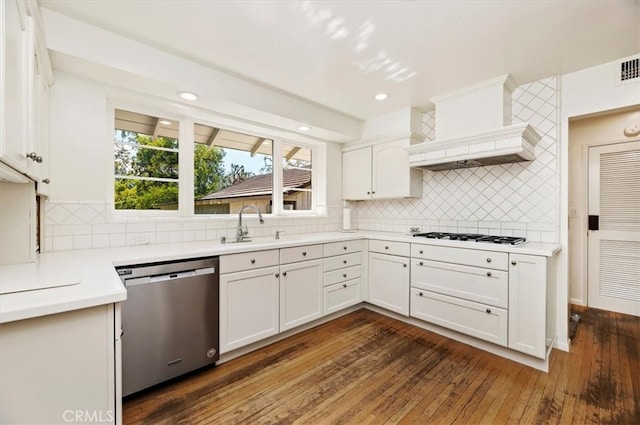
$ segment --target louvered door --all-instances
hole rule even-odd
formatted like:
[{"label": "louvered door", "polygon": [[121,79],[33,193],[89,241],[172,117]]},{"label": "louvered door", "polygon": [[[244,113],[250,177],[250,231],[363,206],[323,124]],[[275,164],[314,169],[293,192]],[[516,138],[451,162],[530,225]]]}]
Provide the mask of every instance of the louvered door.
[{"label": "louvered door", "polygon": [[589,148],[589,190],[588,275],[588,305],[597,308],[640,316],[640,141],[623,143]]}]

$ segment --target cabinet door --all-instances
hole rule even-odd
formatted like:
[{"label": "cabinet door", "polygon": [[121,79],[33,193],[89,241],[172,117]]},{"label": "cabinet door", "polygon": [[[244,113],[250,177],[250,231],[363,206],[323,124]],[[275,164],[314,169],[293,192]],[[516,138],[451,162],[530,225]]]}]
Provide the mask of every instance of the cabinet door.
[{"label": "cabinet door", "polygon": [[343,199],[352,200],[362,200],[371,199],[372,183],[371,179],[372,175],[372,151],[371,147],[367,147],[351,151],[344,152],[342,157],[343,161]]},{"label": "cabinet door", "polygon": [[516,254],[510,254],[509,287],[509,348],[516,350],[544,359],[546,355],[546,265],[546,257]]},{"label": "cabinet door", "polygon": [[224,353],[276,334],[279,332],[279,268],[276,266],[267,268],[220,275],[220,352]]},{"label": "cabinet door", "polygon": [[284,331],[321,317],[323,306],[322,298],[323,290],[323,273],[322,260],[314,260],[280,266],[280,332]]},{"label": "cabinet door", "polygon": [[409,258],[373,253],[369,253],[369,285],[368,292],[369,302],[380,307],[408,316],[409,314],[409,288],[410,284],[409,279]]},{"label": "cabinet door", "polygon": [[30,48],[33,44],[31,17],[27,16],[24,7],[24,3],[10,0],[0,2],[3,21],[2,42],[0,46],[3,55],[1,64],[2,72],[0,96],[2,96],[2,116],[0,126],[1,135],[0,142],[0,159],[23,174],[28,171],[28,161],[26,154],[29,148],[28,139],[28,112],[30,93],[29,89],[30,85],[31,72],[30,65],[33,61],[31,55]]},{"label": "cabinet door", "polygon": [[[0,328],[0,423],[58,424],[76,422],[116,423],[115,401],[116,387],[115,342],[114,321],[114,305],[105,305],[2,324]],[[83,416],[76,417],[74,412],[79,412]]]},{"label": "cabinet door", "polygon": [[30,161],[29,172],[37,181],[36,189],[38,193],[45,196],[49,194],[49,172],[50,168],[49,141],[49,86],[44,75],[40,72],[36,72],[34,79],[33,108],[32,109],[33,114],[32,139],[33,143],[32,147],[32,151],[42,158],[42,162]]},{"label": "cabinet door", "polygon": [[411,197],[421,197],[422,193],[422,171],[410,168],[408,152],[404,149],[410,145],[406,140],[388,142],[373,146],[372,157],[372,198],[377,199]]}]

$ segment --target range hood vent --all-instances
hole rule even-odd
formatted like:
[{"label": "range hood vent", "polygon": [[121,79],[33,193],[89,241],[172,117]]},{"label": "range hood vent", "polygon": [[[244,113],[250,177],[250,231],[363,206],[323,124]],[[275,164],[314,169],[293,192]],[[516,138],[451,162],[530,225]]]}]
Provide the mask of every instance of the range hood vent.
[{"label": "range hood vent", "polygon": [[507,74],[495,79],[443,96],[430,99],[436,106],[436,140],[424,142],[408,147],[409,161],[411,167],[435,171],[529,161],[535,159],[535,147],[541,136],[527,123],[511,125],[511,93],[516,85]]}]

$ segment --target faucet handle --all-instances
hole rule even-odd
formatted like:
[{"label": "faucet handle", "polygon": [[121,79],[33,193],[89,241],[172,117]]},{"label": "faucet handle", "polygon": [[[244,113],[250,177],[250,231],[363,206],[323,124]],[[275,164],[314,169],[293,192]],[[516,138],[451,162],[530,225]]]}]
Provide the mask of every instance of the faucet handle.
[{"label": "faucet handle", "polygon": [[278,240],[280,239],[280,233],[284,233],[287,231],[281,230],[277,230],[275,234],[275,239]]}]

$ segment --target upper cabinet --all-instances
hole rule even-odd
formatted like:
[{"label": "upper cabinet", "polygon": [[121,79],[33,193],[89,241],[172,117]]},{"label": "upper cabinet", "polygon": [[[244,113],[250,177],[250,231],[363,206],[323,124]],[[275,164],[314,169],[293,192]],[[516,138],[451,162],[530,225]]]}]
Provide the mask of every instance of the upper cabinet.
[{"label": "upper cabinet", "polygon": [[0,161],[7,167],[36,181],[39,193],[48,193],[48,180],[49,110],[49,87],[54,79],[41,26],[36,2],[8,0],[0,3],[0,57],[1,63],[0,72]]},{"label": "upper cabinet", "polygon": [[393,198],[422,197],[422,171],[410,168],[406,149],[410,144],[410,137],[398,139],[358,148],[345,148],[343,152],[343,198],[349,200],[386,199]]},{"label": "upper cabinet", "polygon": [[406,108],[367,121],[364,125],[361,141],[347,145],[343,150],[343,199],[350,200],[386,199],[394,198],[422,197],[422,170],[409,168],[409,158],[406,149],[411,145],[422,142],[425,137],[420,134],[423,116],[420,112],[410,108]]}]

